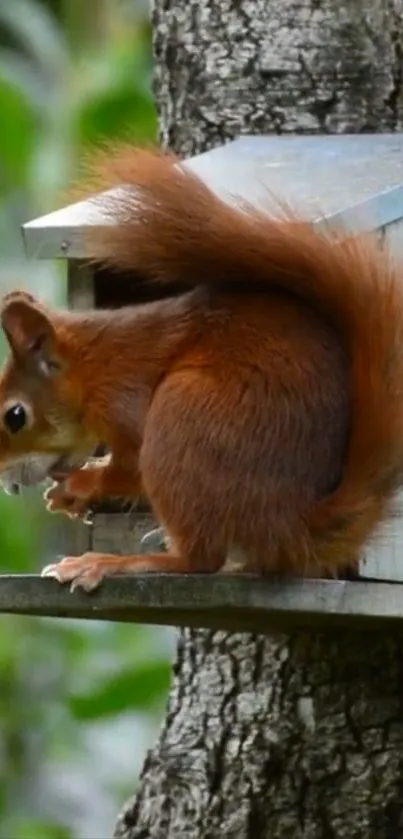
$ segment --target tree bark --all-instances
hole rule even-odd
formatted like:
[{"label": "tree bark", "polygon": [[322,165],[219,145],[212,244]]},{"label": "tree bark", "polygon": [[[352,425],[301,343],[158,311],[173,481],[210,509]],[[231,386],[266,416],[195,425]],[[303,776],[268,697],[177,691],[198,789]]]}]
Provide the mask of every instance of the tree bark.
[{"label": "tree bark", "polygon": [[[186,630],[180,636],[166,718],[156,746],[147,757],[136,796],[125,806],[116,826],[115,839],[401,839],[403,835],[403,633],[300,633],[296,636],[270,638]],[[160,112],[162,142],[187,157],[244,133],[328,133],[402,130],[403,105],[403,3],[399,0],[156,0],[153,13],[156,68],[156,94]]]}]

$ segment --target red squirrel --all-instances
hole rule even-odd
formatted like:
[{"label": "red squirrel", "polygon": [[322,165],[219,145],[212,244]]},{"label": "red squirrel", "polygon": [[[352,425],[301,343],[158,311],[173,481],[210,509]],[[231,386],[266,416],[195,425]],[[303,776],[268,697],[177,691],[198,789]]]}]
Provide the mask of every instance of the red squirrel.
[{"label": "red squirrel", "polygon": [[[242,558],[243,570],[263,575],[334,576],[344,567],[354,568],[364,546],[390,512],[392,499],[403,483],[403,272],[375,240],[316,227],[284,213],[279,219],[244,203],[227,204],[172,155],[134,149],[107,156],[97,164],[98,180],[91,181],[90,189],[104,189],[102,209],[112,223],[88,236],[89,253],[96,251],[98,264],[130,273],[162,291],[159,300],[117,310],[85,312],[52,311],[26,292],[8,293],[1,304],[1,323],[11,349],[0,378],[0,465],[3,470],[30,455],[46,455],[47,473],[57,479],[63,461],[85,458],[101,442],[109,447],[109,458],[92,468],[76,468],[59,478],[46,495],[48,510],[83,516],[91,505],[105,497],[146,498],[169,539],[168,553],[120,557],[89,552],[46,567],[43,574],[91,591],[107,575],[125,572],[219,572],[231,552]],[[162,294],[172,283],[182,290],[175,297]]]}]

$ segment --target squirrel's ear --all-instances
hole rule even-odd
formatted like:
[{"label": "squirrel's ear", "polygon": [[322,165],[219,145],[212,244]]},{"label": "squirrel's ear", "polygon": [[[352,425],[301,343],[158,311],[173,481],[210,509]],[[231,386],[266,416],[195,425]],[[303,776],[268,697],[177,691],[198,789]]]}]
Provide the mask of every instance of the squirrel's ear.
[{"label": "squirrel's ear", "polygon": [[1,325],[11,349],[16,357],[31,361],[35,364],[37,371],[44,375],[49,375],[58,366],[56,362],[56,338],[54,328],[50,320],[39,304],[31,295],[15,292],[5,296],[0,312]]}]

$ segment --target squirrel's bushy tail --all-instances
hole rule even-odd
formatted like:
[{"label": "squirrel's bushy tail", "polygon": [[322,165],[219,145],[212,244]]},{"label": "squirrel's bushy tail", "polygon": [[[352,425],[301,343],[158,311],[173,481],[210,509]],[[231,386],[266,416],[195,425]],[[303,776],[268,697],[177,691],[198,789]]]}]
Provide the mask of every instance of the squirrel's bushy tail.
[{"label": "squirrel's bushy tail", "polygon": [[314,508],[307,524],[308,544],[319,564],[334,568],[353,559],[387,513],[391,499],[403,483],[403,276],[375,240],[323,230],[291,218],[274,219],[249,205],[229,206],[213,194],[206,185],[173,157],[161,153],[128,149],[113,154],[107,152],[96,161],[89,191],[119,189],[102,197],[103,212],[114,224],[92,234],[100,262],[116,269],[132,270],[162,286],[168,283],[183,284],[184,291],[197,285],[245,285],[282,288],[302,297],[318,307],[339,329],[351,362],[351,418],[348,451],[342,480],[337,490]]}]

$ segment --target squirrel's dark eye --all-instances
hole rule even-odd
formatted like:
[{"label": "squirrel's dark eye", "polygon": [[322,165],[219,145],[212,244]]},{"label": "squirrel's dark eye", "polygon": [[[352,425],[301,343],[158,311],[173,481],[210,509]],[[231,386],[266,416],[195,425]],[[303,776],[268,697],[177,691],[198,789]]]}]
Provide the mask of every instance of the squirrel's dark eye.
[{"label": "squirrel's dark eye", "polygon": [[23,429],[27,422],[27,412],[24,406],[20,403],[16,403],[9,408],[5,413],[3,418],[4,424],[8,431],[14,434]]}]

